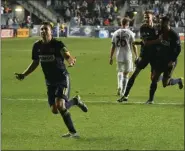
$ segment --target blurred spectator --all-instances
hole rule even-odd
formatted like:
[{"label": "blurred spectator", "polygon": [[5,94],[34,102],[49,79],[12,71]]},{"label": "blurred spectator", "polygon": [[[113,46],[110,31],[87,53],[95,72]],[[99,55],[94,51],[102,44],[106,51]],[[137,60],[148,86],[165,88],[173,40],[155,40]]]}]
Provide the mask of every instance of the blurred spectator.
[{"label": "blurred spectator", "polygon": [[31,24],[31,16],[28,15],[26,21],[27,24]]},{"label": "blurred spectator", "polygon": [[5,7],[1,6],[1,14],[4,14],[4,8]]},{"label": "blurred spectator", "polygon": [[14,15],[13,20],[13,24],[18,24],[18,21],[16,17]]},{"label": "blurred spectator", "polygon": [[46,3],[47,7],[51,5],[51,0],[47,0]]},{"label": "blurred spectator", "polygon": [[185,11],[182,11],[180,17],[181,15],[181,21],[183,26],[185,26]]},{"label": "blurred spectator", "polygon": [[107,4],[106,9],[107,14],[108,13],[112,13],[111,12],[113,8],[113,6],[111,2],[111,1]]},{"label": "blurred spectator", "polygon": [[104,20],[104,26],[109,26],[110,24],[110,22],[108,18]]},{"label": "blurred spectator", "polygon": [[176,15],[174,18],[175,23],[175,27],[177,27],[178,29],[179,25],[179,16]]},{"label": "blurred spectator", "polygon": [[71,17],[71,13],[69,9],[69,7],[67,7],[65,13],[65,19],[64,17],[65,22],[69,22]]},{"label": "blurred spectator", "polygon": [[10,28],[12,27],[13,23],[13,22],[12,18],[9,18],[8,16],[7,23],[7,27]]},{"label": "blurred spectator", "polygon": [[5,13],[11,13],[12,11],[13,10],[9,7],[5,7]]}]

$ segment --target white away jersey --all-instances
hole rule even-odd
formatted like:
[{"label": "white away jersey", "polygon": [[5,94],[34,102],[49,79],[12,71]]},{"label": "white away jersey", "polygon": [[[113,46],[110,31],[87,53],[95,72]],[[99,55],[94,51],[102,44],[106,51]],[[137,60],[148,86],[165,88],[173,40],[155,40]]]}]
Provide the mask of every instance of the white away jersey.
[{"label": "white away jersey", "polygon": [[113,35],[112,39],[112,43],[115,43],[116,49],[116,58],[118,62],[125,62],[123,61],[128,60],[132,59],[132,50],[131,46],[132,47],[131,43],[134,41],[135,41],[134,34],[131,30],[127,29],[125,29],[121,28],[121,29],[116,30]]}]

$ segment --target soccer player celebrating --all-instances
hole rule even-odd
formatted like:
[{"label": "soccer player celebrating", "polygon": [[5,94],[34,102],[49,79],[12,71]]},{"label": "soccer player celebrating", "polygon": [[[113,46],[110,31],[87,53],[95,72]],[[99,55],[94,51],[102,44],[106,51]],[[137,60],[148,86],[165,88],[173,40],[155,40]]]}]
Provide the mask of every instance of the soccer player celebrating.
[{"label": "soccer player celebrating", "polygon": [[32,62],[28,67],[23,73],[15,73],[16,77],[18,80],[22,80],[26,77],[36,69],[40,62],[45,77],[46,83],[47,88],[48,102],[51,108],[51,111],[55,114],[60,113],[69,131],[69,133],[63,135],[62,137],[79,137],[79,136],[74,127],[70,114],[68,110],[71,106],[76,105],[82,109],[82,111],[87,112],[87,108],[85,104],[81,101],[79,96],[77,96],[69,100],[69,75],[66,68],[64,63],[64,59],[68,62],[70,66],[74,65],[76,61],[76,59],[72,57],[70,53],[67,49],[65,45],[61,41],[57,40],[52,37],[52,27],[50,23],[48,22],[44,22],[40,28],[40,32],[42,39],[34,43],[32,51]]},{"label": "soccer player celebrating", "polygon": [[181,51],[180,39],[178,35],[170,26],[170,21],[168,17],[163,17],[161,21],[161,30],[159,38],[156,40],[146,42],[145,45],[149,45],[153,46],[157,44],[157,49],[155,57],[155,61],[152,65],[153,71],[152,81],[150,87],[149,98],[147,102],[145,103],[149,104],[153,104],[154,102],[154,95],[157,88],[157,84],[159,76],[163,73],[163,76],[162,81],[163,87],[166,87],[170,85],[174,85],[178,84],[179,85],[179,89],[183,89],[183,85],[182,78],[179,78],[175,79],[171,78],[173,72],[175,68],[177,63],[177,59]]},{"label": "soccer player celebrating", "polygon": [[147,11],[144,13],[145,21],[146,21],[140,28],[140,33],[142,41],[140,42],[134,42],[135,45],[141,45],[141,50],[139,59],[135,62],[136,64],[136,68],[134,72],[130,78],[127,85],[126,90],[124,94],[121,98],[116,101],[121,102],[127,102],[128,100],[129,93],[134,83],[136,78],[139,74],[141,70],[145,68],[148,64],[148,63],[152,63],[152,58],[154,51],[155,53],[154,48],[153,48],[149,46],[144,46],[144,43],[149,40],[156,40],[158,35],[157,30],[153,23],[153,13],[149,11]]},{"label": "soccer player celebrating", "polygon": [[122,26],[123,27],[119,29],[114,32],[112,39],[112,44],[110,56],[110,65],[114,64],[113,63],[113,56],[116,49],[117,70],[118,70],[117,76],[118,80],[118,95],[123,95],[125,92],[126,87],[128,82],[129,74],[129,73],[133,71],[133,66],[132,51],[131,51],[133,46],[133,50],[135,55],[136,60],[138,58],[137,49],[137,48],[133,43],[135,39],[134,37],[134,33],[129,29],[128,30],[129,24],[129,19],[127,18],[123,18],[121,22]]}]

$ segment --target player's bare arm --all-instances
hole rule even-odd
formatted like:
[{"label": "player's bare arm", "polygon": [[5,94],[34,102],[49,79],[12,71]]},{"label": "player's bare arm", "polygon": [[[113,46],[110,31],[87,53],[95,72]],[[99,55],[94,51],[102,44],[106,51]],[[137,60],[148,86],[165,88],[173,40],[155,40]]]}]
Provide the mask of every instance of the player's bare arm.
[{"label": "player's bare arm", "polygon": [[112,43],[110,55],[110,59],[109,64],[112,65],[113,63],[113,58],[116,46],[115,43]]},{"label": "player's bare arm", "polygon": [[37,68],[39,64],[39,60],[33,60],[32,62],[28,67],[23,73],[15,73],[16,77],[18,80],[22,80],[31,73]]},{"label": "player's bare arm", "polygon": [[133,45],[141,45],[142,43],[142,41],[135,41],[134,40]]},{"label": "player's bare arm", "polygon": [[71,56],[70,51],[69,53],[69,49],[68,51],[66,47],[65,46],[61,52],[65,59],[68,63],[70,67],[74,66],[76,62],[76,58]]},{"label": "player's bare arm", "polygon": [[139,59],[138,58],[138,50],[136,45],[132,44],[133,50],[135,56],[135,60]]}]

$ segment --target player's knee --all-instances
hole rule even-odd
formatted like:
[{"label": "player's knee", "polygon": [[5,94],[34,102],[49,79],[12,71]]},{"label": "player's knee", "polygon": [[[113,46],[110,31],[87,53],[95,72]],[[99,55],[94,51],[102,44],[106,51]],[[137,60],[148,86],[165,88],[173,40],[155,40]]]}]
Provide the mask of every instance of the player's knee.
[{"label": "player's knee", "polygon": [[154,75],[153,75],[151,79],[151,80],[153,83],[157,83],[158,81],[157,77]]},{"label": "player's knee", "polygon": [[51,106],[51,110],[53,114],[58,114],[58,110],[55,104]]},{"label": "player's knee", "polygon": [[56,98],[56,107],[59,111],[64,110],[65,110],[65,100],[61,98]]}]

